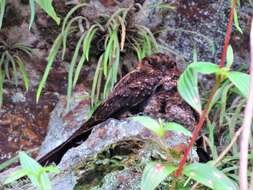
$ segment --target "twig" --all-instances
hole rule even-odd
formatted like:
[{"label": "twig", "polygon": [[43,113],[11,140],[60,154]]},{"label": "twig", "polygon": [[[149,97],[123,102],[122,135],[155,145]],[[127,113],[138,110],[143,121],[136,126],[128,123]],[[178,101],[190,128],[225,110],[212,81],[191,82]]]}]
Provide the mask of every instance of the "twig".
[{"label": "twig", "polygon": [[244,119],[242,127],[243,129],[240,144],[240,168],[239,177],[240,189],[243,190],[247,190],[248,188],[247,172],[248,162],[248,151],[249,141],[251,126],[253,111],[253,18],[251,24],[250,43],[251,62],[250,65],[250,82],[249,93],[247,102],[244,115]]},{"label": "twig", "polygon": [[234,143],[236,143],[237,140],[241,134],[243,129],[243,127],[239,128],[233,137],[230,143],[226,148],[213,163],[214,166],[218,164],[231,149],[232,148]]}]

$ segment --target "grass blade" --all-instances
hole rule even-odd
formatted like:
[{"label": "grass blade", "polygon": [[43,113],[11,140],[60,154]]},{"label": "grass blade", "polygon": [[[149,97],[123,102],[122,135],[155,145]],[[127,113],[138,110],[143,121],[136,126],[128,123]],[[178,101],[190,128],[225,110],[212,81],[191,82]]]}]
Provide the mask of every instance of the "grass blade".
[{"label": "grass blade", "polygon": [[74,54],[71,61],[70,66],[68,73],[68,79],[67,96],[67,110],[69,110],[70,102],[71,97],[73,88],[73,78],[74,70],[77,60],[79,52],[81,45],[82,42],[86,34],[83,34],[80,38],[77,44],[75,49]]},{"label": "grass blade", "polygon": [[23,61],[17,56],[15,56],[17,64],[18,64],[20,72],[21,72],[23,81],[26,89],[27,92],[29,88],[29,78],[25,69],[25,67]]},{"label": "grass blade", "polygon": [[62,43],[62,38],[63,38],[62,34],[60,34],[55,41],[50,51],[48,58],[48,63],[47,65],[41,81],[40,80],[39,86],[36,93],[36,102],[38,103],[40,95],[41,95],[42,90],[44,87],[50,71],[52,67],[52,65],[55,59],[59,49]]},{"label": "grass blade", "polygon": [[29,0],[29,3],[31,12],[29,24],[29,30],[31,29],[33,22],[34,24],[35,14],[36,10],[35,9],[35,0]]},{"label": "grass blade", "polygon": [[0,29],[1,29],[3,21],[4,14],[5,12],[6,0],[0,0]]}]

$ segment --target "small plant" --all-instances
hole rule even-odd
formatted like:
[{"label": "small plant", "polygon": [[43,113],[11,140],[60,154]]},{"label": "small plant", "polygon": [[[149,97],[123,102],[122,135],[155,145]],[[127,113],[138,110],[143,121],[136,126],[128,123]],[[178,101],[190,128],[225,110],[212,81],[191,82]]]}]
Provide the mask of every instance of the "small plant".
[{"label": "small plant", "polygon": [[31,48],[25,45],[25,44],[20,43],[8,44],[10,43],[4,41],[0,41],[0,108],[3,102],[3,97],[4,81],[6,77],[9,80],[13,79],[16,85],[18,84],[18,71],[20,72],[22,77],[25,88],[27,91],[29,88],[29,78],[25,69],[25,64],[23,60],[21,54],[31,56]]},{"label": "small plant", "polygon": [[[135,51],[139,59],[158,51],[158,47],[152,33],[145,26],[128,24],[127,15],[132,9],[132,7],[128,8],[122,8],[118,10],[110,16],[103,16],[106,21],[89,21],[85,16],[77,16],[72,18],[73,14],[78,10],[89,5],[85,3],[77,5],[70,10],[63,21],[62,30],[55,41],[48,57],[48,64],[38,88],[36,95],[37,102],[38,101],[47,79],[49,72],[58,53],[61,51],[61,57],[64,61],[67,47],[67,39],[70,34],[79,34],[79,39],[76,45],[72,59],[70,62],[68,74],[68,86],[67,90],[68,108],[71,98],[72,92],[77,82],[81,70],[84,64],[84,62],[89,60],[90,52],[93,42],[97,39],[103,39],[104,49],[100,53],[93,81],[91,93],[91,103],[92,107],[96,107],[100,102],[108,96],[115,84],[118,78],[120,58],[120,53],[127,47]],[[85,23],[86,26],[80,25],[80,21]],[[80,50],[82,53],[78,60]]]},{"label": "small plant", "polygon": [[[179,189],[181,181],[185,181],[180,189],[189,188],[189,182],[194,180],[210,188],[215,190],[226,189],[237,190],[238,188],[236,184],[232,180],[225,176],[223,172],[212,166],[211,162],[205,164],[199,163],[195,163],[189,164],[184,167],[183,172],[184,176],[183,177],[179,178],[175,177],[174,179],[172,174],[176,171],[177,168],[176,163],[162,162],[157,161],[153,161],[146,164],[143,174],[141,185],[141,189],[150,190],[154,190],[162,182],[167,178],[169,181],[169,189]],[[191,136],[191,132],[186,129],[182,126],[176,123],[171,122],[165,123],[161,120],[157,121],[148,117],[144,116],[139,116],[131,118],[139,122],[143,125],[149,129],[161,138],[164,138],[166,131],[170,130],[179,132],[187,136]],[[185,175],[188,179],[181,180]],[[170,178],[168,179],[168,175]]]},{"label": "small plant", "polygon": [[[31,16],[29,24],[29,29],[31,28],[34,21],[36,11],[35,10],[35,2],[52,18],[53,18],[58,25],[60,24],[60,19],[57,15],[52,5],[52,0],[29,0],[31,13]],[[0,0],[0,29],[1,29],[3,21],[3,19],[5,11],[6,3],[7,5],[6,0]]]},{"label": "small plant", "polygon": [[33,159],[24,152],[20,152],[19,155],[19,157],[22,169],[16,171],[11,174],[6,180],[4,184],[6,185],[26,176],[28,176],[34,186],[41,190],[52,190],[52,187],[48,176],[47,173],[59,173],[59,169],[57,167],[53,166],[42,167],[37,161]]}]

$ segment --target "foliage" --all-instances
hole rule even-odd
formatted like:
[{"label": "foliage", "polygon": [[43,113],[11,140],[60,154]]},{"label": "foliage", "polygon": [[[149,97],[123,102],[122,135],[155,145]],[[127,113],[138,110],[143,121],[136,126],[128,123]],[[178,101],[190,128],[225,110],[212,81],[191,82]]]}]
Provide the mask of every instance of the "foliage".
[{"label": "foliage", "polygon": [[140,123],[147,128],[153,132],[157,135],[161,137],[165,137],[164,136],[167,130],[168,131],[176,131],[176,132],[184,134],[186,136],[191,136],[191,132],[185,128],[181,125],[177,123],[171,122],[164,122],[164,121],[160,119],[157,121],[147,116],[135,116],[130,118]]},{"label": "foliage", "polygon": [[28,176],[31,181],[33,185],[41,190],[51,190],[52,188],[49,178],[47,174],[48,173],[59,173],[59,169],[57,167],[53,166],[42,167],[41,165],[29,156],[24,152],[20,152],[19,155],[19,157],[22,169],[16,171],[11,174],[6,180],[4,184],[8,184],[13,182],[17,180],[26,176]]},{"label": "foliage", "polygon": [[6,5],[6,0],[0,0],[0,29],[1,29],[3,21],[4,14]]},{"label": "foliage", "polygon": [[[208,163],[204,164],[198,163],[189,164],[184,167],[183,174],[188,177],[212,189],[217,190],[224,189],[228,189],[228,188],[237,190],[238,188],[236,184],[230,179],[224,175],[224,173]],[[177,169],[176,166],[166,162],[160,162],[156,161],[154,162],[150,162],[146,165],[143,173],[141,185],[141,189],[152,190],[156,188],[163,181],[170,175],[171,180],[173,177],[172,173]],[[164,124],[161,120],[157,121],[149,117],[145,116],[135,116],[137,117],[132,117],[132,119],[142,124],[157,135],[164,139],[165,130],[171,130],[179,132],[189,136],[192,134],[186,129],[180,125],[175,123],[166,123]],[[174,127],[170,129],[170,125]],[[187,186],[187,181],[186,183],[184,186]]]},{"label": "foliage", "polygon": [[[74,13],[84,7],[89,5],[85,3],[77,5],[70,10],[64,19],[61,32],[55,41],[53,46],[51,49],[48,60],[48,64],[45,71],[36,94],[37,101],[38,101],[47,79],[49,72],[58,53],[61,51],[61,59],[65,61],[65,56],[67,49],[67,39],[70,34],[78,34],[79,39],[76,45],[72,59],[69,66],[68,77],[68,86],[67,90],[68,108],[71,100],[72,92],[78,80],[82,68],[85,62],[89,60],[90,50],[95,39],[104,39],[104,49],[100,53],[93,81],[91,93],[91,101],[92,107],[96,107],[101,101],[106,98],[113,88],[117,80],[119,70],[120,56],[120,51],[124,51],[125,48],[130,46],[137,53],[138,59],[140,59],[157,51],[158,47],[152,33],[145,26],[137,25],[127,29],[127,16],[133,7],[127,8],[122,8],[118,10],[110,16],[107,15],[103,17],[107,22],[97,21],[90,21],[86,18],[82,16],[73,17]],[[80,22],[84,20],[85,26],[81,25],[76,26],[76,23]],[[78,55],[82,52],[81,56]]]},{"label": "foliage", "polygon": [[206,74],[214,74],[222,80],[230,80],[231,83],[235,85],[244,97],[248,97],[247,96],[249,89],[248,90],[249,83],[249,75],[244,73],[232,71],[230,71],[230,67],[231,67],[233,58],[233,54],[231,49],[230,47],[227,56],[227,65],[225,68],[221,68],[218,66],[212,63],[206,62],[194,62],[189,65],[188,66],[184,72],[180,77],[178,83],[178,90],[183,99],[188,103],[200,114],[202,113],[201,102],[199,95],[197,83],[198,83],[197,73]]},{"label": "foliage", "polygon": [[3,101],[3,97],[4,81],[6,77],[8,80],[13,79],[15,84],[18,85],[18,72],[20,72],[26,91],[27,90],[29,89],[29,78],[27,73],[25,69],[25,64],[22,58],[22,55],[26,55],[31,56],[31,48],[21,43],[16,43],[12,44],[4,41],[0,41],[0,108],[1,106]]},{"label": "foliage", "polygon": [[[52,0],[29,0],[30,5],[31,15],[29,25],[29,29],[30,29],[34,21],[35,15],[35,2],[52,18],[53,18],[58,25],[60,24],[60,19],[57,15],[52,5]],[[0,0],[0,28],[1,30],[4,15],[5,11],[6,4],[6,0]]]}]

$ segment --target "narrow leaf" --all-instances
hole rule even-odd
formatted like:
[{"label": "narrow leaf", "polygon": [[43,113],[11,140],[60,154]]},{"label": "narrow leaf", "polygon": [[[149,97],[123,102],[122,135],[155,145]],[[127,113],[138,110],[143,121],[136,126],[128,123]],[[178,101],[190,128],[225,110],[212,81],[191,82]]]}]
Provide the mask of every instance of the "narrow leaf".
[{"label": "narrow leaf", "polygon": [[6,0],[0,0],[0,29],[1,29],[3,21],[4,14],[5,12]]},{"label": "narrow leaf", "polygon": [[31,29],[33,22],[34,24],[35,14],[36,10],[35,9],[35,0],[29,0],[30,9],[31,11],[29,25],[29,30]]},{"label": "narrow leaf", "polygon": [[35,0],[44,11],[52,18],[53,18],[58,25],[60,24],[60,19],[57,15],[52,5],[52,0]]},{"label": "narrow leaf", "polygon": [[20,170],[15,171],[10,174],[10,176],[8,176],[4,182],[4,185],[11,183],[27,175],[26,171],[24,169],[20,169]]},{"label": "narrow leaf", "polygon": [[67,110],[69,110],[70,103],[70,99],[72,94],[73,86],[73,78],[74,70],[77,60],[81,45],[82,42],[85,36],[85,34],[83,34],[80,38],[77,44],[75,49],[74,54],[71,61],[70,66],[68,73],[68,79],[67,96]]},{"label": "narrow leaf", "polygon": [[39,100],[39,98],[41,94],[42,90],[44,87],[50,71],[52,68],[53,63],[55,59],[59,49],[62,43],[62,34],[60,34],[55,41],[50,51],[48,58],[48,63],[45,70],[42,78],[39,84],[39,86],[36,93],[36,102],[40,101]]}]

